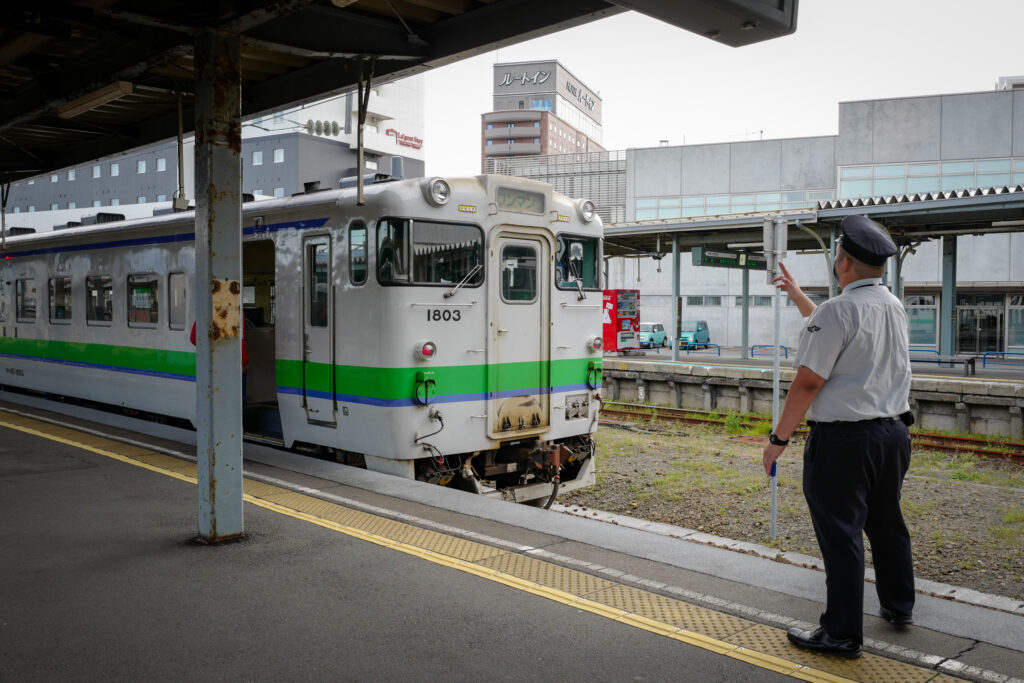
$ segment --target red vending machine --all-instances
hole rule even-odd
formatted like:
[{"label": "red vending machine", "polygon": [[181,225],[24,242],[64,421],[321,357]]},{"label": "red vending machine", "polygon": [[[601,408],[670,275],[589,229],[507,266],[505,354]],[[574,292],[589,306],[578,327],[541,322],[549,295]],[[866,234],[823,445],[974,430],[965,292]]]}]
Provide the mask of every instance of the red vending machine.
[{"label": "red vending machine", "polygon": [[603,290],[603,339],[605,351],[625,351],[639,349],[639,290]]}]

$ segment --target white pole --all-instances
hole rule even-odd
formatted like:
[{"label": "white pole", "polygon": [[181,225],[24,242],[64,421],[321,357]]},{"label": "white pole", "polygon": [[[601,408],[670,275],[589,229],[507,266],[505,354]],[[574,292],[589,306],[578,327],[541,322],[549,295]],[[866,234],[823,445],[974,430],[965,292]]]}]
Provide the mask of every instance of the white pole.
[{"label": "white pole", "polygon": [[[780,351],[781,323],[781,291],[775,287],[773,302],[773,316],[774,320],[773,329],[773,405],[772,426],[777,425],[780,412]],[[773,260],[776,267],[776,274],[781,271],[777,265],[779,260],[783,258],[786,246],[786,223],[781,220],[775,220],[773,226],[774,230],[773,251],[775,256]],[[777,488],[778,484],[777,469],[777,463],[773,463],[771,474],[771,489],[770,522],[769,528],[770,540],[774,541],[776,537],[777,507]]]}]

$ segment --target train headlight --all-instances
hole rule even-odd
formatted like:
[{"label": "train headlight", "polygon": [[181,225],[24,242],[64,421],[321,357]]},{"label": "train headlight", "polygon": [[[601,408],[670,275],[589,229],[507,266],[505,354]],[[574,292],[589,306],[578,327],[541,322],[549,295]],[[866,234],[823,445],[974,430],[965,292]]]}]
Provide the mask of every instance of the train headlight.
[{"label": "train headlight", "polygon": [[419,360],[430,360],[437,354],[437,347],[434,342],[426,340],[421,340],[415,345],[414,354]]},{"label": "train headlight", "polygon": [[588,223],[592,221],[596,214],[596,208],[594,204],[591,200],[582,200],[577,205],[579,216],[583,222]]},{"label": "train headlight", "polygon": [[422,191],[427,202],[433,206],[438,207],[445,205],[449,200],[451,196],[451,189],[449,184],[444,180],[440,178],[430,178],[424,180],[421,184]]},{"label": "train headlight", "polygon": [[603,348],[603,337],[597,336],[592,338],[587,342],[587,347],[590,352],[601,352]]}]

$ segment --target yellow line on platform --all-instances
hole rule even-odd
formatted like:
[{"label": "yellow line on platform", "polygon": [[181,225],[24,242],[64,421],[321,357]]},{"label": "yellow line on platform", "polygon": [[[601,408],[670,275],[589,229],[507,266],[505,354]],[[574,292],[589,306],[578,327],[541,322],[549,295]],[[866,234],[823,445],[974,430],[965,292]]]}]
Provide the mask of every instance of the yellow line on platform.
[{"label": "yellow line on platform", "polygon": [[[765,669],[806,681],[906,680],[929,681],[937,672],[870,654],[859,660],[840,660],[797,650],[786,644],[783,631],[622,584],[618,584],[565,567],[484,544],[414,526],[265,483],[247,479],[244,500],[252,505],[453,569],[627,625]],[[153,464],[173,458],[101,437],[76,432],[73,427],[55,427],[22,416],[9,416],[0,426],[87,451],[196,485],[195,465],[189,462]],[[586,593],[596,595],[615,590],[621,604],[662,617],[656,618],[586,597]],[[668,622],[665,617],[683,623],[708,624],[713,633],[717,627],[725,637],[714,637]],[[743,645],[764,643],[784,656]]]}]

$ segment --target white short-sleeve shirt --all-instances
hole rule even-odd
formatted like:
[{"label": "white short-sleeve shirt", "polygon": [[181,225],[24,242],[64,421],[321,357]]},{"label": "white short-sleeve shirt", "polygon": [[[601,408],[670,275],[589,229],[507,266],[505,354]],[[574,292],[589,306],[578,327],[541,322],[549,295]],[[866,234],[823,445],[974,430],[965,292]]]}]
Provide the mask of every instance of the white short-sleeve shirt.
[{"label": "white short-sleeve shirt", "polygon": [[807,412],[807,419],[821,422],[854,421],[883,417],[895,417],[909,410],[908,400],[911,380],[907,315],[903,306],[876,277],[849,283],[841,295],[823,303],[805,320],[794,362],[795,369],[804,366],[826,380]]}]

